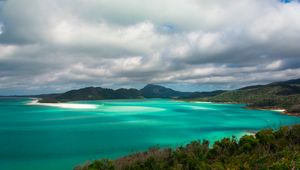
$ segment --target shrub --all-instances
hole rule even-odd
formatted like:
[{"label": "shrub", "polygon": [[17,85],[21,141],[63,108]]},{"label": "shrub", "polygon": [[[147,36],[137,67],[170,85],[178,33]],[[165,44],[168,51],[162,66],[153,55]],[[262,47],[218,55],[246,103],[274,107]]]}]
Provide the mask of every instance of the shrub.
[{"label": "shrub", "polygon": [[254,136],[242,136],[238,142],[233,138],[225,138],[219,141],[215,142],[212,148],[209,148],[208,141],[195,141],[185,146],[180,147],[174,150],[170,148],[164,149],[160,149],[157,147],[149,149],[149,151],[128,156],[115,160],[110,160],[104,159],[95,161],[82,166],[77,166],[75,170],[158,170],[192,170],[237,169],[271,169],[275,170],[296,169],[300,169],[300,125],[296,125],[292,127],[282,127],[277,131],[274,132],[270,129],[260,131]]}]

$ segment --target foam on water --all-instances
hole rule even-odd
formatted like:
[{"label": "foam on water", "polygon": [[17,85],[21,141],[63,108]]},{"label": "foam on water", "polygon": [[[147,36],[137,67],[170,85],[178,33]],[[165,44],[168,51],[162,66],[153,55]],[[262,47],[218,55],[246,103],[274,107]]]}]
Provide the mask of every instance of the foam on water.
[{"label": "foam on water", "polygon": [[144,112],[142,113],[149,112],[157,112],[164,111],[165,109],[153,107],[136,106],[110,106],[112,107],[107,107],[103,108],[103,111],[116,112],[121,113],[119,114],[130,112],[130,113],[139,112]]},{"label": "foam on water", "polygon": [[215,109],[210,107],[200,106],[184,106],[187,107],[194,109],[205,110],[217,110]]}]

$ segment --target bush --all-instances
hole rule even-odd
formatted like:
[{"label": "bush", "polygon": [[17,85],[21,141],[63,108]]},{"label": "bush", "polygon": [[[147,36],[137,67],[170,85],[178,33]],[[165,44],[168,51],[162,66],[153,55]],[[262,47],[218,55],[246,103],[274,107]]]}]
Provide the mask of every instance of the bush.
[{"label": "bush", "polygon": [[275,137],[273,133],[272,129],[265,129],[267,130],[263,130],[257,133],[256,132],[256,137],[262,145],[263,144],[270,144],[274,141]]},{"label": "bush", "polygon": [[209,144],[208,141],[194,141],[184,147],[180,147],[174,150],[170,148],[165,149],[153,148],[146,152],[138,153],[115,160],[110,160],[104,159],[95,161],[92,163],[81,166],[77,166],[75,170],[158,170],[198,170],[202,169],[206,170],[215,169],[269,169],[277,170],[294,169],[300,169],[300,125],[296,125],[292,127],[282,127],[277,131],[273,131],[270,129],[260,131],[254,136],[242,136],[238,142],[233,138],[225,138],[219,141],[215,142],[212,148],[208,148]]},{"label": "bush", "polygon": [[247,135],[245,136],[244,136],[240,139],[239,144],[239,149],[241,153],[247,153],[253,150],[254,150],[255,147],[258,146],[259,142],[260,141],[253,136]]}]

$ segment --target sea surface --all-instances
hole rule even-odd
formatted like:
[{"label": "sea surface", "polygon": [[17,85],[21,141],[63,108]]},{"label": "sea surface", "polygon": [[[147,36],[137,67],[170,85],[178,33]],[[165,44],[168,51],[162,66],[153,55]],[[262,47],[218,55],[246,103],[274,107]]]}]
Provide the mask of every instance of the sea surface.
[{"label": "sea surface", "polygon": [[143,151],[151,147],[159,145],[161,147],[174,147],[183,145],[193,140],[203,139],[207,139],[212,142],[224,137],[229,137],[234,136],[239,137],[250,132],[254,132],[264,128],[277,128],[283,125],[288,125],[300,123],[300,117],[287,116],[274,111],[249,110],[242,108],[245,105],[231,104],[200,103],[158,99],[146,100],[124,100],[90,101],[74,102],[68,105],[36,105],[31,99],[11,98],[0,98],[0,170],[34,170],[38,169],[49,170],[63,170],[72,169],[77,165],[84,163],[88,160],[93,160],[101,158],[114,158],[139,151]]}]

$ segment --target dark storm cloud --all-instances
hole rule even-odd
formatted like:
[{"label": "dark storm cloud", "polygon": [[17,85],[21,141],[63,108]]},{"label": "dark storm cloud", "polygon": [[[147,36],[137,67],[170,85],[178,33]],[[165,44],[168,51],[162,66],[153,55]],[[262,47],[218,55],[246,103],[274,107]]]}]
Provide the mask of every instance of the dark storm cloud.
[{"label": "dark storm cloud", "polygon": [[183,90],[211,90],[221,88],[229,89],[251,84],[263,83],[294,78],[298,78],[300,74],[300,49],[298,45],[300,38],[300,4],[297,0],[285,3],[275,0],[247,0],[241,1],[231,0],[227,1],[215,0],[210,1],[202,0],[177,0],[151,1],[129,0],[122,1],[114,0],[109,1],[95,0],[67,0],[63,1],[55,0],[12,0],[0,1],[0,93],[4,94],[19,93],[32,93],[62,91],[74,88],[95,85],[109,87],[139,87],[147,83],[156,83],[163,84]]}]

